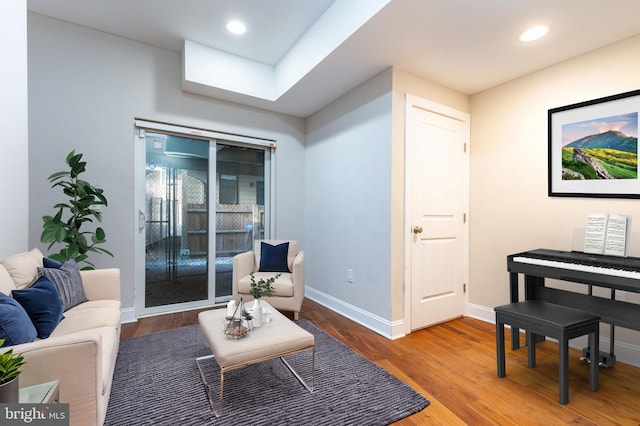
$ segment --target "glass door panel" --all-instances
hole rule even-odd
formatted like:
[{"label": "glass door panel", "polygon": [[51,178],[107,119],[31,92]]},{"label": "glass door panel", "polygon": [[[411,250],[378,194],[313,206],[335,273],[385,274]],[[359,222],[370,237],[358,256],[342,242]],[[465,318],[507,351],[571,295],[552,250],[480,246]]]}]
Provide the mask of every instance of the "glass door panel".
[{"label": "glass door panel", "polygon": [[215,218],[216,228],[215,274],[216,278],[216,300],[232,294],[232,270],[233,256],[243,252],[253,250],[253,240],[265,238],[265,149],[236,146],[219,142],[216,146],[216,193],[217,197]]},{"label": "glass door panel", "polygon": [[145,206],[145,308],[206,300],[209,296],[208,263],[209,207],[209,141],[162,134],[146,133]]}]

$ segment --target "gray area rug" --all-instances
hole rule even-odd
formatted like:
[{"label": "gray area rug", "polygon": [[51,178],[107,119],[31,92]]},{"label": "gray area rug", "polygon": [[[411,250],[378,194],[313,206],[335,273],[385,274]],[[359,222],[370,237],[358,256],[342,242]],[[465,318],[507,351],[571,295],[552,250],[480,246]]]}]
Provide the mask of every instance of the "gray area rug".
[{"label": "gray area rug", "polygon": [[[195,325],[122,341],[120,347],[105,425],[254,425],[386,425],[420,411],[429,405],[429,401],[383,369],[362,357],[306,320],[299,320],[298,325],[315,335],[315,384],[313,393],[309,393],[278,358],[229,372],[225,376],[225,405],[221,417],[216,417],[210,405],[195,361],[196,357],[210,354],[199,327]],[[285,357],[307,383],[311,382],[311,350]],[[217,395],[219,383],[219,370],[214,360],[208,360],[201,364],[211,385],[212,395]]]}]

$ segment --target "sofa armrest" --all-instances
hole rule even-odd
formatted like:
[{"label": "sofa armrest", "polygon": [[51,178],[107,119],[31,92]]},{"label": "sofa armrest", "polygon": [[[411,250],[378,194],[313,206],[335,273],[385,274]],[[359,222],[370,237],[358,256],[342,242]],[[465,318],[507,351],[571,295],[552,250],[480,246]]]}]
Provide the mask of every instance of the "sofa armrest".
[{"label": "sofa armrest", "polygon": [[234,298],[238,293],[238,284],[239,280],[243,278],[253,272],[254,272],[254,267],[255,259],[253,251],[248,251],[234,256],[233,261],[232,284],[232,294]]},{"label": "sofa armrest", "polygon": [[55,380],[60,382],[59,396],[60,402],[70,403],[70,416],[73,424],[95,425],[101,423],[97,412],[98,402],[102,397],[103,380],[102,339],[100,333],[82,332],[68,335],[39,340],[29,343],[14,346],[14,353],[21,353],[27,363],[22,367],[23,371],[19,377],[21,387],[29,386]]},{"label": "sofa armrest", "polygon": [[120,270],[117,268],[104,268],[106,269],[85,270],[80,272],[86,295],[89,300],[116,300],[120,301]]}]

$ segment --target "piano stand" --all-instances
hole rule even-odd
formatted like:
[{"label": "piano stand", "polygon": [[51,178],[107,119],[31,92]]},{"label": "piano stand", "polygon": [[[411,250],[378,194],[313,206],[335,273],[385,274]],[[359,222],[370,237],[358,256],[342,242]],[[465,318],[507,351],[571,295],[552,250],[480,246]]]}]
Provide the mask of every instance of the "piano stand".
[{"label": "piano stand", "polygon": [[[615,365],[616,361],[616,357],[614,353],[608,353],[600,350],[599,355],[599,366],[604,367],[611,367]],[[590,347],[585,347],[582,351],[582,355],[580,359],[590,362]]]},{"label": "piano stand", "polygon": [[[615,347],[615,327],[617,326],[640,331],[640,304],[627,302],[623,297],[616,297],[616,291],[625,291],[640,293],[640,257],[618,257],[543,249],[539,249],[507,256],[507,267],[509,274],[510,303],[520,302],[518,274],[524,274],[524,299],[528,301],[534,300],[553,303],[592,313],[601,317],[601,323],[610,324],[610,349],[608,353],[598,351],[599,365],[606,367],[614,366],[616,362]],[[566,290],[545,285],[546,278],[587,285],[587,292]],[[512,326],[512,349],[520,347],[519,330]],[[609,298],[594,295],[592,287],[611,290]],[[591,354],[589,347],[582,350],[583,358],[589,358]]]}]

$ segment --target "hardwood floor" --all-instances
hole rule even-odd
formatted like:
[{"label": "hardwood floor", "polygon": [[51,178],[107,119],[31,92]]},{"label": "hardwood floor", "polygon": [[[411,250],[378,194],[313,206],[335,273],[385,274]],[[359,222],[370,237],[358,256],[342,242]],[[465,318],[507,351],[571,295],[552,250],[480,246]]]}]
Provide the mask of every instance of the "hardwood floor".
[{"label": "hardwood floor", "polygon": [[[431,405],[421,412],[395,423],[395,425],[522,425],[527,424],[640,425],[640,369],[621,363],[600,370],[600,388],[598,392],[589,392],[589,365],[579,359],[580,351],[572,349],[570,355],[569,404],[563,406],[558,403],[557,359],[558,353],[556,344],[549,342],[539,344],[537,352],[537,368],[527,369],[527,350],[512,351],[507,347],[507,378],[499,379],[496,374],[495,341],[495,325],[474,319],[462,318],[415,332],[402,339],[389,340],[350,320],[308,299],[304,302],[300,318],[308,319],[326,332],[407,383],[430,400]],[[135,337],[173,328],[196,324],[198,311],[190,311],[140,319],[137,323],[122,325],[122,339]]]}]

